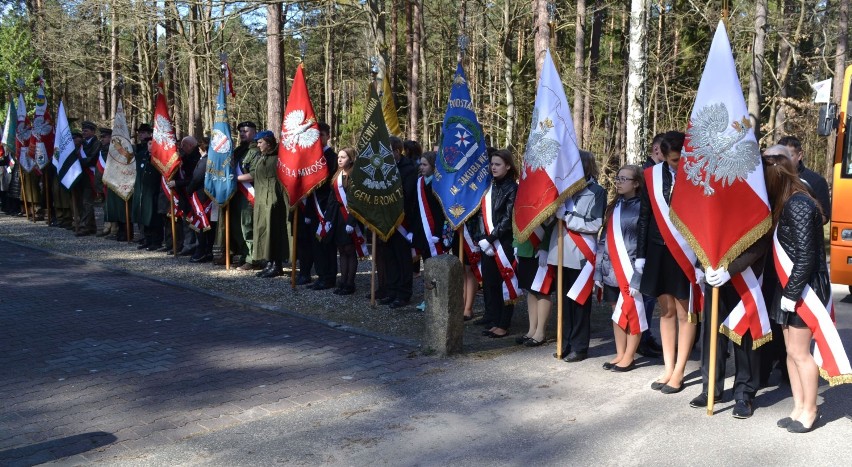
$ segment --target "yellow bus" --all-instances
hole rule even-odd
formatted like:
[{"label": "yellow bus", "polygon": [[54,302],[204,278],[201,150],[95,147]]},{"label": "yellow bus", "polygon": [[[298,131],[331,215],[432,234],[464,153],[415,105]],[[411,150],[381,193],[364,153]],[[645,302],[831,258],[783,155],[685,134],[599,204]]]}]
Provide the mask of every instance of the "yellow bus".
[{"label": "yellow bus", "polygon": [[852,117],[849,104],[852,81],[852,66],[848,66],[844,74],[842,96],[836,120],[831,118],[832,112],[831,105],[822,108],[819,134],[826,135],[830,134],[831,121],[836,121],[837,126],[833,173],[832,198],[830,220],[830,272],[832,283],[847,285],[852,295]]}]

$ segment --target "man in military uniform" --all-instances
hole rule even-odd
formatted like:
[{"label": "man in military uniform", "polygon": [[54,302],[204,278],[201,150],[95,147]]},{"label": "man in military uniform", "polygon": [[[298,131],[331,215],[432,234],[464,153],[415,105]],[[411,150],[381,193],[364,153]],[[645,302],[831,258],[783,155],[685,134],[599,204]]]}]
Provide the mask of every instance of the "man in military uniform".
[{"label": "man in military uniform", "polygon": [[[65,187],[58,176],[54,167],[51,172],[53,174],[51,187],[52,189],[52,203],[55,214],[55,218],[51,224],[51,226],[69,229],[73,229],[72,195],[70,190]],[[76,148],[82,142],[82,134],[75,130],[71,134]],[[55,159],[59,157],[58,152],[54,154]]]},{"label": "man in military uniform", "polygon": [[231,247],[234,254],[240,256],[240,270],[250,270],[255,269],[253,254],[253,206],[243,191],[242,183],[246,182],[250,184],[251,177],[250,172],[260,154],[257,144],[254,140],[257,132],[256,124],[250,121],[246,121],[238,124],[240,144],[236,147],[233,153],[234,161],[242,175],[238,175],[238,189],[229,203],[230,217]]},{"label": "man in military uniform", "polygon": [[136,178],[134,186],[134,193],[132,199],[132,222],[142,225],[143,241],[141,247],[149,251],[154,251],[161,248],[163,240],[163,216],[158,213],[158,199],[161,192],[160,182],[161,176],[159,172],[150,161],[149,143],[152,139],[152,130],[149,124],[143,123],[137,129],[137,143],[134,149],[136,165]]},{"label": "man in military uniform", "polygon": [[84,172],[77,180],[72,188],[77,194],[76,204],[78,215],[75,236],[85,236],[95,234],[97,229],[94,212],[94,205],[96,197],[94,174],[101,144],[95,134],[97,127],[92,121],[83,121],[82,126],[82,144],[79,148],[79,159]]}]

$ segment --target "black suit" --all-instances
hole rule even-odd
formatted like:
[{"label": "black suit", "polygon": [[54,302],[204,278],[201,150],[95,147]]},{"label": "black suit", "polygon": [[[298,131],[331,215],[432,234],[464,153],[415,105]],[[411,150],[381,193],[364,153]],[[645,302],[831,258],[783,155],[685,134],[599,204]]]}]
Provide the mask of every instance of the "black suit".
[{"label": "black suit", "polygon": [[[337,253],[336,246],[332,240],[332,236],[328,236],[322,241],[312,234],[312,248],[313,264],[318,276],[317,282],[327,287],[335,287],[337,272]],[[328,170],[328,175],[325,182],[314,191],[307,200],[308,204],[307,211],[313,211],[313,197],[315,197],[321,209],[327,206],[329,196],[333,196],[331,189],[331,181],[338,168],[337,163],[336,152],[330,146],[324,150],[324,156]],[[308,268],[302,274],[309,277],[310,273]],[[313,221],[311,225],[315,233],[317,226]]]},{"label": "black suit", "polygon": [[[385,266],[386,283],[385,288],[388,296],[403,302],[409,301],[412,295],[413,281],[413,266],[411,252],[411,244],[399,231],[395,231],[386,243],[379,244],[382,248],[381,259]],[[408,231],[412,231],[412,226],[417,224],[414,212],[418,212],[416,195],[417,171],[412,160],[402,156],[397,163],[403,190],[405,218],[409,226]]]}]

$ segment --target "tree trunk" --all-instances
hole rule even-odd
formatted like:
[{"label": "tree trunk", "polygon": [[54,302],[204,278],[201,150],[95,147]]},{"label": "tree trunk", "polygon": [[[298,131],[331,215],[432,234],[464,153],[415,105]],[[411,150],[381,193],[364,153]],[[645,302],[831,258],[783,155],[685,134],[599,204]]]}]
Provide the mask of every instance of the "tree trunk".
[{"label": "tree trunk", "polygon": [[[506,113],[505,136],[505,147],[509,148],[510,150],[514,148],[516,117],[514,83],[512,63],[513,25],[510,16],[510,7],[509,2],[505,2],[503,12],[504,35],[502,51],[503,55],[502,59],[503,77],[506,93]],[[540,77],[541,63],[537,60],[536,67],[536,73],[537,81]],[[537,5],[536,13],[540,16],[541,12]],[[536,57],[540,56],[537,48],[536,53]],[[537,40],[535,46],[538,48],[539,44]],[[542,60],[545,55],[541,54]]]},{"label": "tree trunk", "polygon": [[420,10],[419,0],[411,0],[409,3],[408,25],[409,29],[409,72],[407,100],[408,100],[408,138],[416,141],[418,137],[419,114],[420,108],[419,83],[420,73],[420,31],[418,19],[419,10]]},{"label": "tree trunk", "polygon": [[392,93],[396,93],[396,78],[398,62],[398,53],[397,49],[398,33],[398,7],[397,0],[391,0],[391,10],[390,14],[391,30],[390,34],[391,38],[389,48],[389,56],[388,65],[385,78],[390,80],[389,83]]},{"label": "tree trunk", "polygon": [[603,27],[604,17],[606,12],[598,1],[594,10],[589,56],[589,72],[587,73],[583,105],[583,148],[590,148],[592,136],[592,109],[591,102],[592,98],[591,93],[592,84],[597,81],[600,52],[600,45]]},{"label": "tree trunk", "polygon": [[202,131],[200,105],[200,92],[199,83],[200,79],[198,67],[198,21],[199,17],[197,5],[191,5],[189,11],[190,16],[188,37],[189,45],[188,76],[188,93],[187,134],[199,138],[202,136]]},{"label": "tree trunk", "polygon": [[576,18],[575,37],[574,85],[575,89],[573,108],[573,118],[577,140],[579,142],[583,140],[583,121],[584,83],[585,45],[586,7],[586,0],[577,0],[576,4],[577,12]]},{"label": "tree trunk", "polygon": [[752,67],[749,84],[748,106],[749,117],[753,127],[757,141],[760,141],[761,136],[760,125],[760,114],[762,99],[762,83],[764,60],[767,19],[767,0],[756,0],[755,11],[755,36],[752,54]]},{"label": "tree trunk", "polygon": [[[550,32],[549,15],[547,9],[547,0],[535,0],[534,11],[535,16],[534,35],[534,49],[536,76],[536,89],[541,76],[541,70],[544,62],[545,52],[549,47],[550,43]],[[505,17],[508,17],[508,1],[506,8]]]},{"label": "tree trunk", "polygon": [[110,115],[114,118],[117,109],[118,101],[120,97],[118,86],[119,76],[119,51],[118,28],[118,12],[116,6],[117,2],[113,1],[110,6],[111,10],[110,33],[110,49],[111,93],[111,104]]},{"label": "tree trunk", "polygon": [[329,8],[327,8],[325,13],[326,25],[324,43],[325,60],[324,67],[324,113],[325,115],[324,120],[330,127],[330,135],[335,135],[337,126],[334,118],[335,98],[335,76],[334,63],[335,65],[334,53],[335,49],[333,44],[333,40],[335,35],[333,30],[334,20],[334,5],[329,3]]},{"label": "tree trunk", "polygon": [[[795,31],[790,35],[786,27],[784,30],[787,34],[786,40],[782,40],[779,49],[779,64],[778,83],[779,89],[777,103],[777,112],[775,117],[774,134],[773,140],[777,140],[786,134],[787,107],[786,100],[789,96],[788,82],[793,63],[794,56],[798,51],[798,45],[802,35],[802,30],[806,11],[805,4],[805,0],[801,0],[799,7],[799,15]],[[791,17],[794,12],[792,0],[783,0],[783,10],[785,19],[792,19]]]},{"label": "tree trunk", "polygon": [[267,5],[267,125],[276,135],[280,135],[283,107],[283,81],[282,76],[283,54],[281,43],[282,13],[282,3],[272,3]]},{"label": "tree trunk", "polygon": [[[97,77],[98,87],[97,91],[99,119],[105,123],[110,118],[109,111],[109,97],[107,93],[107,70],[105,70],[105,61],[101,59],[105,54],[99,53],[96,58],[97,62],[96,69],[98,70]],[[105,14],[102,7],[96,21],[98,27],[97,50],[102,51],[104,47],[106,33]]]},{"label": "tree trunk", "polygon": [[644,48],[647,32],[646,20],[647,8],[646,0],[631,0],[629,35],[629,52],[627,90],[626,141],[626,155],[628,163],[641,165],[644,153],[645,135],[643,123],[645,96],[646,57]]}]

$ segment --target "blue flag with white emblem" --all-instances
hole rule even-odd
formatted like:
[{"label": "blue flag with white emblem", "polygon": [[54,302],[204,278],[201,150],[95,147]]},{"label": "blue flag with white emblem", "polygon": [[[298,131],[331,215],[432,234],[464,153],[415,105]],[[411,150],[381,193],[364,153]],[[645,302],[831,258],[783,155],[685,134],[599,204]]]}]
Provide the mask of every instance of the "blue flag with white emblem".
[{"label": "blue flag with white emblem", "polygon": [[210,142],[204,185],[205,193],[220,206],[226,205],[236,190],[236,174],[232,156],[233,152],[233,143],[228,118],[224,87],[220,84],[217,100],[217,105]]},{"label": "blue flag with white emblem", "polygon": [[453,81],[447,108],[442,128],[442,141],[436,162],[436,168],[433,184],[433,189],[443,208],[448,222],[454,230],[460,227],[479,208],[481,200],[490,183],[491,176],[483,132],[474,112],[469,90],[462,66],[459,62]]}]

